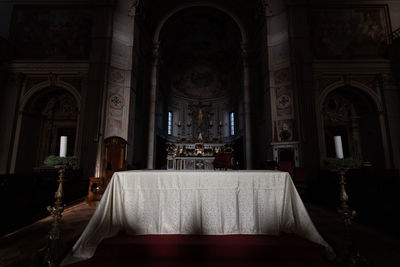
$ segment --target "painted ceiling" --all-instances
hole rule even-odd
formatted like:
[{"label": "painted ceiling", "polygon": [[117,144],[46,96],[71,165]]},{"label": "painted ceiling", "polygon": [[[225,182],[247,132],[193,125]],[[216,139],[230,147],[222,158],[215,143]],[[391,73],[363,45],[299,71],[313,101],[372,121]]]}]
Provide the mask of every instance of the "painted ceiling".
[{"label": "painted ceiling", "polygon": [[235,84],[240,84],[240,75],[237,74],[240,69],[241,55],[240,48],[241,38],[239,30],[234,21],[227,15],[222,12],[215,9],[204,7],[194,7],[182,10],[170,18],[165,24],[161,33],[161,54],[162,58],[161,73],[161,83],[164,88],[176,95],[188,98],[197,99],[208,99],[221,97],[231,92]]}]

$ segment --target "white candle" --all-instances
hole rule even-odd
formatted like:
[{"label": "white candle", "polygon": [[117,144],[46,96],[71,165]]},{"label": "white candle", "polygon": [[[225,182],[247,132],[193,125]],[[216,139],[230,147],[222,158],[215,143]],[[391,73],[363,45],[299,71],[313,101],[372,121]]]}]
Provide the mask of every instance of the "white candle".
[{"label": "white candle", "polygon": [[337,158],[342,159],[344,158],[343,154],[343,150],[341,136],[334,136],[334,141],[336,154]]},{"label": "white candle", "polygon": [[61,136],[60,143],[60,149],[59,156],[62,157],[66,157],[67,151],[67,136]]}]

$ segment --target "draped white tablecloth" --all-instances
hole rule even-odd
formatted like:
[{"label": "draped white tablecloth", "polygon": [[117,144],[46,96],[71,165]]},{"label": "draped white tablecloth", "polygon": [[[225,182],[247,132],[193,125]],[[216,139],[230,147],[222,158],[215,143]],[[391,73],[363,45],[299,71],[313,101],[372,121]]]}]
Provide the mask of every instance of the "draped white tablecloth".
[{"label": "draped white tablecloth", "polygon": [[219,235],[242,234],[267,234],[276,235],[281,232],[294,233],[322,245],[331,250],[329,246],[320,235],[313,224],[296,190],[288,173],[274,171],[148,171],[134,171],[118,172],[114,174],[96,210],[82,234],[62,263],[64,265],[90,258],[94,255],[97,246],[103,239],[111,237],[123,230],[131,234],[196,234]]}]

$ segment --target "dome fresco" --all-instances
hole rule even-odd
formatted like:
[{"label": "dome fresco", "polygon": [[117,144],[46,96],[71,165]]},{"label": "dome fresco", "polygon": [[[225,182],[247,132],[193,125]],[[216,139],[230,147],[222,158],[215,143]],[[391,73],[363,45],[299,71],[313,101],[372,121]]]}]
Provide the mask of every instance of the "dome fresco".
[{"label": "dome fresco", "polygon": [[187,98],[196,99],[212,99],[221,97],[226,95],[232,93],[233,85],[240,83],[240,75],[236,74],[240,66],[238,63],[241,59],[240,48],[241,37],[238,29],[234,21],[225,14],[217,10],[203,7],[204,8],[189,8],[185,9],[171,17],[164,27],[161,34],[161,48],[163,62],[161,66],[162,80],[163,87],[175,95]]}]

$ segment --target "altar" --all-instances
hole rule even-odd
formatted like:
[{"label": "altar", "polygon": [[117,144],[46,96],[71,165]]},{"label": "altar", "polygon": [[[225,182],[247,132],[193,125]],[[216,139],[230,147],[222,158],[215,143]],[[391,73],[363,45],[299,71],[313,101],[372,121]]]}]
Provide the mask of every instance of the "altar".
[{"label": "altar", "polygon": [[166,143],[167,149],[167,170],[214,170],[213,162],[217,153],[232,153],[233,151],[232,144],[220,143],[189,143],[178,142],[174,143]]},{"label": "altar", "polygon": [[134,171],[118,172],[114,174],[96,210],[82,234],[62,263],[63,265],[91,258],[94,254],[97,246],[104,239],[114,236],[121,230],[133,235],[169,234],[185,234],[224,235],[240,234],[253,235],[259,234],[278,235],[283,232],[296,234],[325,247],[329,251],[333,250],[320,235],[311,220],[296,190],[288,173],[275,171],[149,171]]}]

